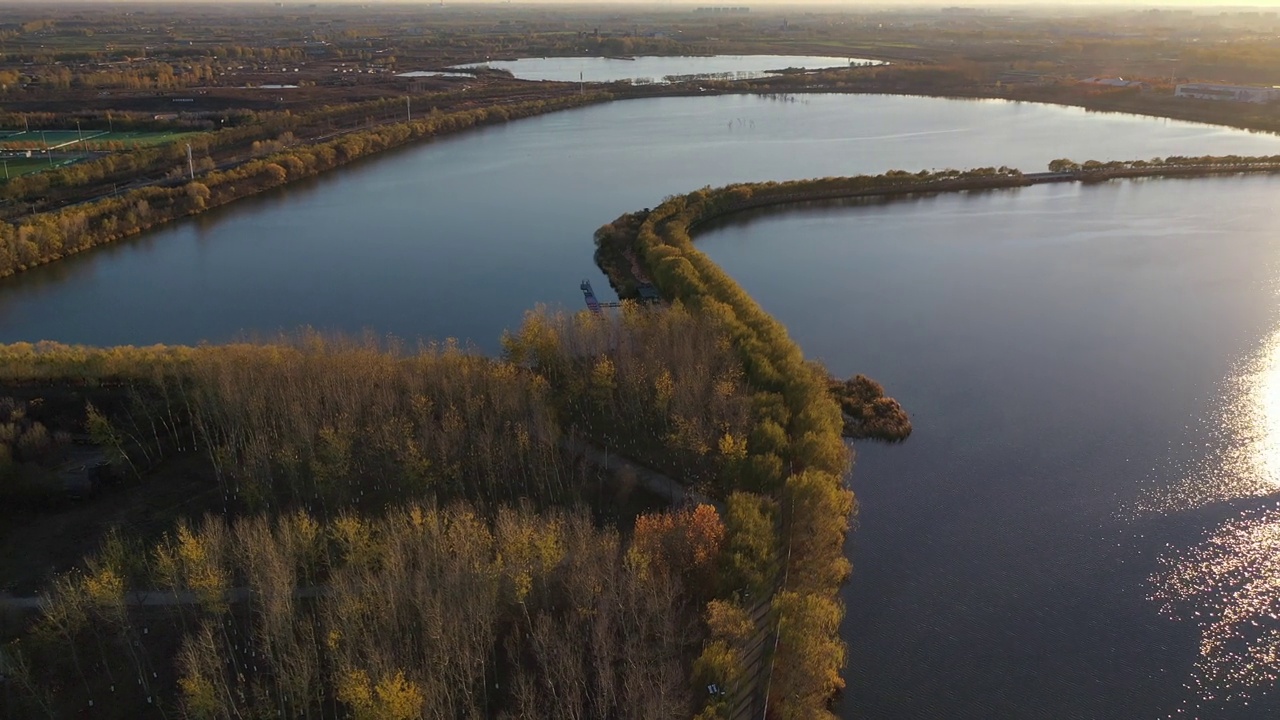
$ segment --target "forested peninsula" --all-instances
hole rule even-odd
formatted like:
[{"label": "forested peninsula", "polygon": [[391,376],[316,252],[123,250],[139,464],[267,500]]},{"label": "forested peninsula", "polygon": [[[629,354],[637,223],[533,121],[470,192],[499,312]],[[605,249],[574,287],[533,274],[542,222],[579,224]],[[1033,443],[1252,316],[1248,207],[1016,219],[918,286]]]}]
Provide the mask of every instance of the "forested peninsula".
[{"label": "forested peninsula", "polygon": [[[855,501],[842,480],[849,463],[838,405],[826,392],[827,375],[778,334],[757,357],[739,345],[748,329],[734,318],[677,303],[662,310],[629,305],[616,317],[535,313],[504,341],[504,358],[488,359],[447,345],[416,350],[307,334],[266,345],[92,349],[45,344],[0,347],[0,375],[19,397],[5,402],[25,431],[4,444],[9,468],[19,480],[5,485],[7,507],[40,507],[39,494],[73,430],[83,427],[107,453],[121,484],[145,489],[183,481],[209,501],[205,520],[185,519],[151,539],[113,532],[79,570],[55,580],[29,633],[3,652],[29,714],[52,717],[109,699],[125,718],[137,707],[166,708],[198,718],[270,713],[414,718],[424,706],[497,716],[664,716],[737,717],[768,700],[778,717],[817,718],[840,683],[843,647],[835,635],[842,612],[834,592],[850,570],[841,549]],[[646,466],[662,468],[708,500],[663,510],[625,477],[597,474],[573,448],[584,443],[624,453]],[[184,480],[173,469],[194,462],[203,469]],[[761,315],[748,321],[762,331],[777,325]]]}]

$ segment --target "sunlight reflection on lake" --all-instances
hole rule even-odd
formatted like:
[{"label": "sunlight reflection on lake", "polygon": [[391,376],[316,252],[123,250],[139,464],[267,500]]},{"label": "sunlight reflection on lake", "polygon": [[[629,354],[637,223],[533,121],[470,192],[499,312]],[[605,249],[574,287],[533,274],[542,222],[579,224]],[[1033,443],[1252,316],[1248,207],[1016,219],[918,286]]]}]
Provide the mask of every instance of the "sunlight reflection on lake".
[{"label": "sunlight reflection on lake", "polygon": [[[1172,619],[1196,623],[1200,633],[1200,653],[1192,683],[1202,702],[1248,700],[1255,691],[1273,688],[1280,676],[1280,502],[1248,508],[1207,533],[1207,540],[1191,548],[1170,548],[1159,561],[1163,569],[1152,577],[1152,599],[1161,605],[1161,612]],[[1280,331],[1276,329],[1224,384],[1217,425],[1222,443],[1206,457],[1199,471],[1147,502],[1145,510],[1163,513],[1191,510],[1217,503],[1250,498],[1264,498],[1280,491]]]},{"label": "sunlight reflection on lake", "polygon": [[1240,498],[1265,496],[1280,491],[1280,328],[1276,328],[1259,350],[1240,363],[1238,370],[1224,381],[1216,409],[1206,428],[1205,456],[1198,459],[1182,481],[1166,486],[1151,489],[1133,509],[1135,515],[1155,513],[1164,514],[1203,507],[1208,504]]},{"label": "sunlight reflection on lake", "polygon": [[1247,511],[1216,529],[1207,541],[1191,549],[1170,553],[1160,561],[1167,569],[1152,578],[1155,589],[1152,597],[1168,617],[1197,623],[1201,631],[1200,654],[1193,681],[1203,700],[1231,700],[1248,698],[1253,689],[1275,685],[1280,673],[1280,510]]}]

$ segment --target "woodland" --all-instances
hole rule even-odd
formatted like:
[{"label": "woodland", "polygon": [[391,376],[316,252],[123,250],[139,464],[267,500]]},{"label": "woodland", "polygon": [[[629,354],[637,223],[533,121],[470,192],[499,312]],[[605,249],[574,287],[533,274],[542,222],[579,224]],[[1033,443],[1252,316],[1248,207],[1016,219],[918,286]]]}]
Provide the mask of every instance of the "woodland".
[{"label": "woodland", "polygon": [[[837,404],[826,395],[824,371],[791,357],[803,375],[777,389],[756,389],[727,320],[677,304],[661,310],[629,305],[615,318],[532,311],[496,361],[448,345],[417,348],[304,334],[264,345],[93,349],[43,344],[0,348],[0,372],[10,385],[39,384],[44,394],[94,395],[81,421],[130,484],[163,483],[166,464],[194,455],[207,465],[222,508],[145,539],[112,530],[78,569],[54,578],[22,636],[4,646],[4,663],[21,713],[57,718],[91,705],[109,717],[240,717],[282,713],[316,717],[733,717],[769,687],[778,717],[815,717],[841,683],[838,587],[850,570],[841,550],[855,502],[842,481],[849,464]],[[627,496],[641,492],[619,475],[605,497],[570,449],[576,441],[597,444],[673,474],[700,494],[701,501],[621,515]],[[19,433],[8,474],[36,484],[48,467]]]}]

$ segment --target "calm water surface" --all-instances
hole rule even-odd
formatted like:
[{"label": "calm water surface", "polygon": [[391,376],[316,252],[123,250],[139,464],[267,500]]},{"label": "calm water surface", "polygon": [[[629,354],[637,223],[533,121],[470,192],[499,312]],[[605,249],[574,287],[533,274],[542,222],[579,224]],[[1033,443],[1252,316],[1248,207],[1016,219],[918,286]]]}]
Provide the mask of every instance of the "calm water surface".
[{"label": "calm water surface", "polygon": [[535,58],[477,63],[460,67],[485,67],[510,71],[519,80],[577,82],[581,79],[590,82],[630,81],[635,82],[664,82],[668,76],[702,75],[719,78],[742,79],[765,76],[770,71],[792,68],[813,69],[847,67],[851,64],[883,64],[878,61],[856,58],[823,56],[737,55],[714,56],[640,56],[630,60],[595,57],[563,57]]},{"label": "calm water surface", "polygon": [[[742,96],[631,101],[560,113],[469,133],[394,153],[149,234],[0,282],[0,342],[51,340],[94,344],[191,343],[299,327],[392,333],[405,338],[455,336],[494,351],[502,330],[518,324],[525,310],[540,302],[580,308],[579,280],[590,277],[600,292],[608,286],[591,261],[593,229],[625,212],[657,204],[667,194],[736,181],[797,178],[909,169],[1003,165],[1040,170],[1053,158],[1139,158],[1175,154],[1280,153],[1280,139],[1214,127],[1029,104],[876,96],[823,95],[785,102]],[[1119,205],[1099,212],[1125,212]]]},{"label": "calm water surface", "polygon": [[700,245],[786,326],[810,356],[821,358],[840,376],[863,371],[882,381],[914,414],[915,433],[904,447],[862,447],[853,482],[862,506],[860,528],[850,541],[855,575],[844,596],[850,610],[843,631],[851,650],[845,716],[877,718],[1280,718],[1280,701],[1268,694],[1280,664],[1280,312],[1280,238],[1273,208],[1280,177],[1061,186],[792,211],[722,226],[700,238]]}]

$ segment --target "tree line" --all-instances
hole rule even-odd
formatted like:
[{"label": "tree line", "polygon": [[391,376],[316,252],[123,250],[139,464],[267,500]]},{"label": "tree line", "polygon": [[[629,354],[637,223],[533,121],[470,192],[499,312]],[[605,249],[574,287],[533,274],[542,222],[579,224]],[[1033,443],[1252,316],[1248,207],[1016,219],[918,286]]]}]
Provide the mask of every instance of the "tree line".
[{"label": "tree line", "polygon": [[1280,168],[1280,155],[1266,156],[1250,156],[1229,155],[1225,156],[1181,156],[1155,157],[1148,160],[1114,161],[1089,160],[1079,164],[1067,158],[1061,158],[1051,161],[1048,166],[1050,172],[1066,172],[1086,175],[1093,174],[1102,175],[1124,171],[1129,172],[1138,171],[1156,175],[1161,170],[1196,169],[1200,168],[1247,169],[1258,169],[1263,170]]},{"label": "tree line", "polygon": [[25,85],[32,89],[67,90],[77,88],[114,88],[132,90],[162,90],[198,86],[214,81],[224,68],[220,63],[208,61],[173,63],[165,61],[146,60],[107,67],[92,66],[70,67],[66,65],[50,63],[24,67],[22,71],[8,70],[0,78],[0,92]]},{"label": "tree line", "polygon": [[[266,143],[319,135],[332,135],[336,129],[370,127],[376,122],[404,118],[404,97],[394,97],[358,102],[333,104],[301,112],[283,111],[273,112],[231,111],[216,118],[193,117],[161,122],[137,113],[32,113],[0,115],[0,126],[63,130],[79,121],[85,127],[131,129],[202,131],[183,138],[183,144],[191,144],[194,157],[206,164],[201,173],[215,166],[214,160],[230,161],[252,151],[252,143]],[[76,163],[56,170],[17,177],[0,184],[0,197],[40,209],[54,202],[81,196],[85,187],[135,181],[141,176],[162,174],[178,168],[180,175],[186,172],[185,148],[179,144],[134,148],[125,154],[117,154]],[[453,114],[436,106],[474,110],[477,103],[494,106],[522,106],[526,98],[511,99],[500,91],[460,93],[455,91],[413,96],[416,107],[432,108],[421,114]],[[537,100],[553,102],[570,97],[567,93],[559,99],[549,92]],[[520,108],[505,108],[523,118]],[[606,98],[595,95],[596,102]]]},{"label": "tree line", "polygon": [[[717,211],[709,190],[670,198],[644,218],[634,238],[636,253],[664,297],[681,302],[720,326],[742,364],[744,381],[753,390],[750,425],[735,489],[756,495],[755,509],[774,508],[780,525],[766,554],[785,559],[781,581],[773,595],[771,617],[778,642],[770,682],[771,712],[783,718],[831,717],[827,702],[843,685],[844,647],[837,634],[843,612],[837,592],[851,570],[842,548],[856,502],[844,481],[851,458],[842,438],[843,418],[839,407],[828,393],[826,370],[805,359],[782,325],[762,310],[748,294],[693,245],[689,227]],[[730,708],[713,700],[707,704],[703,717],[725,717]],[[728,637],[714,637],[704,651],[704,660],[726,645]],[[748,539],[730,536],[730,542],[748,545]]]},{"label": "tree line", "polygon": [[111,387],[111,407],[89,408],[87,415],[104,417],[94,439],[120,459],[123,471],[144,472],[181,453],[198,453],[207,457],[223,496],[225,513],[303,509],[325,519],[349,507],[375,510],[402,498],[468,499],[482,507],[528,499],[541,505],[576,501],[574,472],[560,446],[561,433],[544,385],[509,363],[498,363],[448,344],[424,346],[411,351],[397,345],[303,333],[268,345],[234,344],[220,346],[90,349],[48,344],[4,347],[0,363],[9,382],[89,383]]}]

